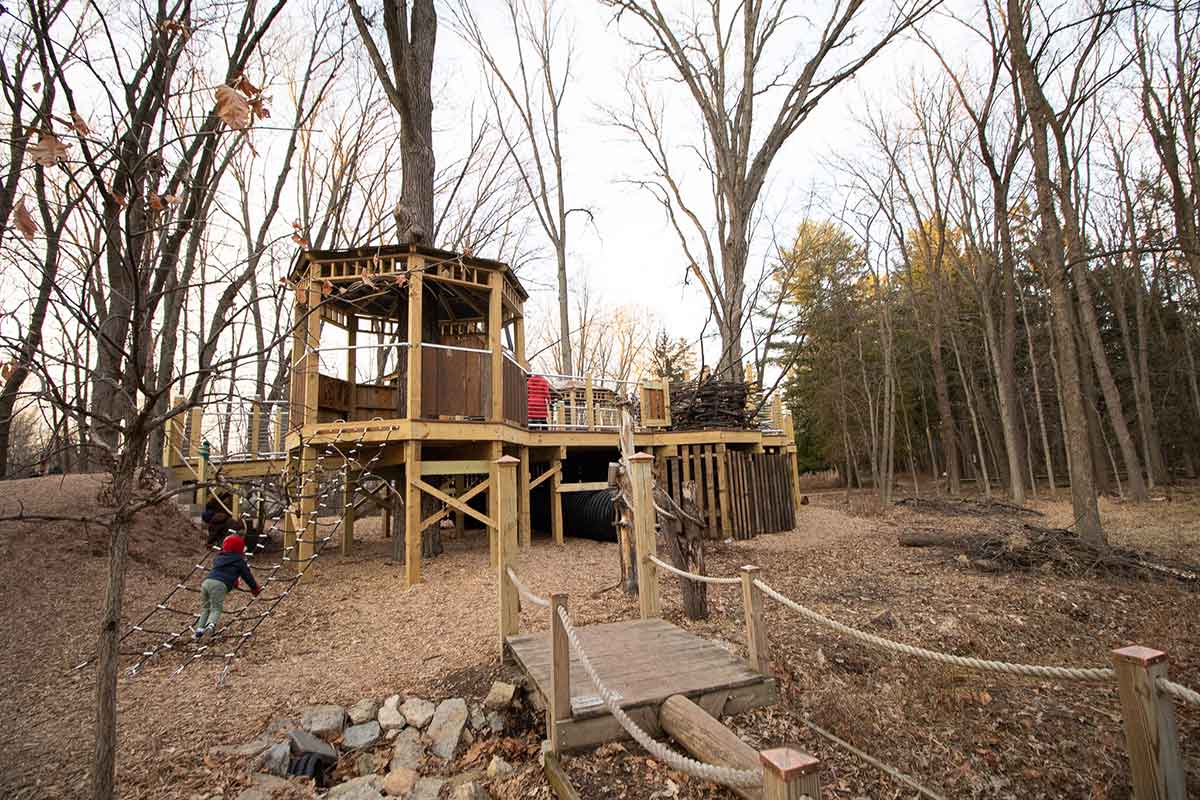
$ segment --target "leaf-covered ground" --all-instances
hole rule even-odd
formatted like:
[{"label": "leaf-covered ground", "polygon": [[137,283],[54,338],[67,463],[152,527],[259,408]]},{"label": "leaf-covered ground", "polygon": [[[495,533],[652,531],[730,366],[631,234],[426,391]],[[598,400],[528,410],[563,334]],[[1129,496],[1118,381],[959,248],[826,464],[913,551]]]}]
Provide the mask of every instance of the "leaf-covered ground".
[{"label": "leaf-covered ground", "polygon": [[[279,608],[221,689],[215,688],[216,667],[205,665],[172,679],[169,659],[121,683],[120,781],[125,798],[233,797],[245,781],[243,763],[207,754],[211,746],[247,741],[270,721],[314,702],[345,702],[393,693],[481,698],[500,669],[497,656],[494,579],[481,533],[470,533],[427,566],[423,585],[405,592],[400,568],[385,560],[390,549],[369,520],[357,530],[364,544],[352,558],[322,557],[316,577]],[[826,798],[916,797],[916,791],[828,742],[805,725],[806,718],[946,797],[1127,797],[1129,793],[1117,701],[1113,688],[971,674],[871,650],[821,630],[768,600],[766,619],[785,702],[729,721],[755,747],[790,743],[821,757]],[[959,654],[1046,664],[1105,665],[1110,650],[1134,642],[1167,650],[1175,680],[1200,686],[1200,606],[1196,593],[1177,585],[1112,578],[1064,578],[1047,572],[983,574],[935,549],[900,548],[896,535],[909,530],[967,533],[992,518],[941,514],[921,506],[874,513],[863,498],[830,493],[801,509],[800,528],[792,533],[711,546],[708,564],[713,574],[733,574],[741,564],[757,564],[772,587],[835,618],[901,641]],[[21,798],[77,796],[86,785],[95,674],[70,668],[91,651],[105,571],[97,534],[69,524],[27,524],[0,528],[0,598],[8,612],[0,632],[0,667],[7,677],[0,704],[0,796]],[[614,588],[619,570],[614,546],[576,539],[560,550],[541,538],[521,559],[520,574],[536,592],[569,591],[573,618],[582,623],[631,618],[637,603]],[[729,792],[681,776],[649,759],[633,743],[566,758],[565,767],[585,798],[726,798]],[[126,604],[129,618],[144,612],[193,563],[201,536],[166,509],[149,513],[137,524]],[[1177,490],[1169,503],[1101,506],[1113,543],[1200,563],[1200,502]],[[492,749],[513,757],[519,769],[513,777],[489,787],[496,798],[549,797],[533,757],[541,733],[530,717],[526,728],[466,752],[446,773],[477,768]],[[674,577],[663,582],[667,619],[745,651],[738,588],[710,588],[711,619],[697,623],[682,619]],[[95,497],[95,481],[73,478],[3,483],[0,512],[19,499],[29,507],[78,511]],[[1179,708],[1180,734],[1192,783],[1200,782],[1200,709]],[[1066,527],[1072,521],[1066,502],[1033,502],[1046,515],[1038,524]],[[530,609],[522,613],[522,629],[544,629],[545,615]]]}]

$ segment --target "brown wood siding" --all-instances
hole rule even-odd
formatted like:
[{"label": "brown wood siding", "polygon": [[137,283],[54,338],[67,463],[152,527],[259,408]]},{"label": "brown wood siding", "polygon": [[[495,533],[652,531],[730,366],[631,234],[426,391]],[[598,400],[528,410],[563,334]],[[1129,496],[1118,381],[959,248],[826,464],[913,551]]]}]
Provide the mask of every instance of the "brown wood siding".
[{"label": "brown wood siding", "polygon": [[503,358],[503,416],[506,421],[525,427],[528,421],[528,405],[526,379],[525,373],[519,365],[507,358]]}]

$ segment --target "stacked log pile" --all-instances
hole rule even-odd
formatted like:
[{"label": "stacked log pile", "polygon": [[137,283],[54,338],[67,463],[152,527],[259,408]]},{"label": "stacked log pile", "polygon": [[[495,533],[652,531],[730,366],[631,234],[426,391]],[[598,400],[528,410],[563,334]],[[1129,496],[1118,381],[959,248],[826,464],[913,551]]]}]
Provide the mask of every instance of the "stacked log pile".
[{"label": "stacked log pile", "polygon": [[725,381],[707,378],[701,381],[673,382],[670,388],[671,430],[694,430],[708,428],[752,429],[758,427],[748,408],[749,387],[745,382]]}]

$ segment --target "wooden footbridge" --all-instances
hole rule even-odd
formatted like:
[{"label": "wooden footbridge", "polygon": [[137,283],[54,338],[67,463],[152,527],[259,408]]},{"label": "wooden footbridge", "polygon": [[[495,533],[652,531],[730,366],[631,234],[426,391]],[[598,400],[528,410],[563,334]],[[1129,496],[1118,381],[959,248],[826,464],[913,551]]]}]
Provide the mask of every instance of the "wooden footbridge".
[{"label": "wooden footbridge", "polygon": [[[625,462],[633,489],[633,529],[638,568],[639,619],[575,627],[570,620],[568,594],[541,597],[529,589],[517,574],[517,509],[507,498],[515,497],[517,460],[506,457],[497,461],[500,499],[496,557],[501,658],[520,668],[546,707],[548,778],[560,798],[576,796],[557,766],[557,754],[630,737],[674,769],[726,785],[742,797],[767,800],[819,798],[818,760],[789,747],[756,752],[720,722],[720,718],[778,702],[776,678],[769,674],[762,625],[762,598],[753,581],[757,568],[745,567],[740,578],[707,580],[742,584],[749,659],[740,659],[723,647],[664,620],[659,615],[658,582],[656,546],[652,456],[636,454]],[[522,634],[518,631],[521,602],[549,611],[549,631]],[[667,735],[686,748],[692,757],[681,755],[656,739]]]}]

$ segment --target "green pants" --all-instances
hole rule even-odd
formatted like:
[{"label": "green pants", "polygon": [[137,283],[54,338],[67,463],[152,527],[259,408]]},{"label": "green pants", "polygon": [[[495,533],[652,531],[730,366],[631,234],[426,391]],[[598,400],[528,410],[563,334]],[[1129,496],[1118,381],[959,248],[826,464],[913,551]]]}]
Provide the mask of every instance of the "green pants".
[{"label": "green pants", "polygon": [[210,578],[203,581],[200,586],[201,604],[201,612],[196,625],[196,629],[203,629],[207,627],[215,627],[222,613],[224,601],[228,590],[227,586],[220,580]]}]

